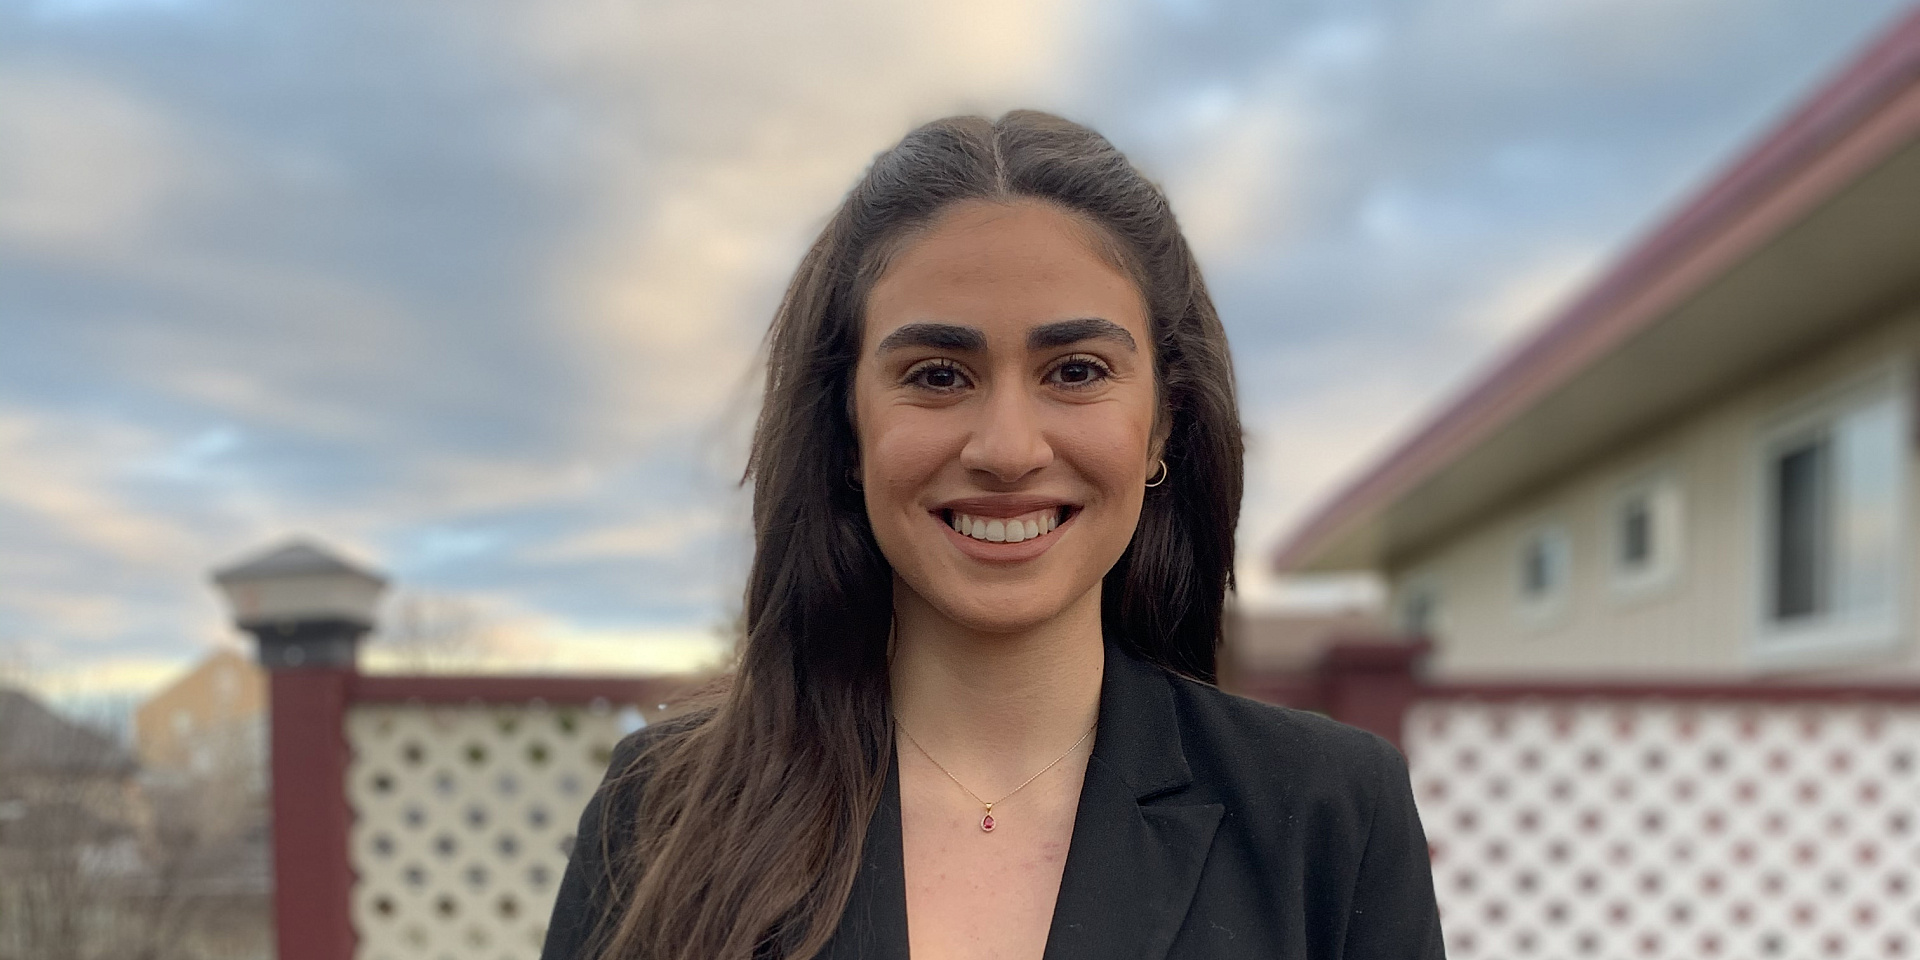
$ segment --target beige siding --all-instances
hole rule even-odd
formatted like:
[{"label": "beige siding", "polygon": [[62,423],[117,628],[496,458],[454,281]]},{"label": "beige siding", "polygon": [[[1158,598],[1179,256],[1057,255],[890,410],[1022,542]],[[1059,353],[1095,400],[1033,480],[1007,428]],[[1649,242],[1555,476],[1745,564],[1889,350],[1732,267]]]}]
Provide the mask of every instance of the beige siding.
[{"label": "beige siding", "polygon": [[135,743],[142,763],[152,770],[200,773],[235,762],[255,763],[264,743],[264,727],[269,685],[264,670],[238,651],[224,649],[213,652],[190,672],[142,704],[135,712]]},{"label": "beige siding", "polygon": [[[1424,556],[1396,564],[1388,573],[1397,606],[1413,590],[1434,590],[1438,595],[1436,673],[1454,678],[1529,675],[1712,677],[1775,675],[1913,679],[1920,671],[1914,640],[1916,566],[1912,557],[1920,506],[1920,468],[1911,439],[1906,446],[1907,561],[1901,575],[1901,646],[1871,655],[1825,656],[1794,665],[1755,659],[1760,532],[1759,442],[1766,426],[1794,405],[1877,371],[1893,372],[1912,391],[1910,367],[1920,354],[1920,307],[1911,306],[1847,336],[1805,360],[1678,419],[1670,427],[1605,455],[1589,469],[1523,499]],[[1624,594],[1614,584],[1605,518],[1620,489],[1649,471],[1668,471],[1680,490],[1681,553],[1675,577],[1660,588]],[[1550,615],[1526,612],[1519,600],[1519,554],[1523,537],[1540,522],[1560,522],[1570,539],[1571,570],[1564,605]]]}]

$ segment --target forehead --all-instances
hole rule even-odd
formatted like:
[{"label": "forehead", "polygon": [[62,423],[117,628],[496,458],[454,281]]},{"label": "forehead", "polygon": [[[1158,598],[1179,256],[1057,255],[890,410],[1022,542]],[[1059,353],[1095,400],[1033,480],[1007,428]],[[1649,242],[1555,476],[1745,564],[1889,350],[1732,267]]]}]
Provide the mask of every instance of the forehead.
[{"label": "forehead", "polygon": [[896,327],[915,322],[961,323],[982,329],[992,342],[996,332],[1020,333],[1033,326],[1077,317],[1101,317],[1122,325],[1141,343],[1149,343],[1145,305],[1134,281],[1098,251],[1093,228],[1067,214],[1041,202],[966,201],[953,207],[899,250],[868,296],[864,343],[872,345]]}]

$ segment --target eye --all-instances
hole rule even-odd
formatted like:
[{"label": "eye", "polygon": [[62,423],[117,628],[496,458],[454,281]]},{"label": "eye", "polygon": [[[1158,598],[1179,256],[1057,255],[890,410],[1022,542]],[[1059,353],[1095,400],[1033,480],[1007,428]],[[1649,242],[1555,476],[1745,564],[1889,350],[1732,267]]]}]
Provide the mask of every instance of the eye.
[{"label": "eye", "polygon": [[1059,385],[1072,389],[1086,388],[1110,377],[1111,371],[1106,364],[1094,357],[1083,355],[1074,355],[1063,359],[1049,373],[1049,378]]},{"label": "eye", "polygon": [[935,392],[948,392],[960,389],[968,385],[966,376],[959,366],[950,360],[936,359],[921,362],[910,368],[903,378],[903,383]]}]

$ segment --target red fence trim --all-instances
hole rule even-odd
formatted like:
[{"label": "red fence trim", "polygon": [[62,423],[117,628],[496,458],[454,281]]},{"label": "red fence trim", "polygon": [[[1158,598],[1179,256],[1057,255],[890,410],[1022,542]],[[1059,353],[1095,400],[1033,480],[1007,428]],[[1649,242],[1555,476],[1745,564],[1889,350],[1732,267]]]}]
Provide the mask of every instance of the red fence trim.
[{"label": "red fence trim", "polygon": [[650,708],[670,702],[696,688],[684,677],[445,676],[375,676],[359,675],[354,677],[347,698],[354,703],[396,703],[415,702],[435,704],[524,704],[537,699],[553,704],[580,705],[602,700],[614,705],[635,704]]},{"label": "red fence trim", "polygon": [[1766,703],[1852,701],[1906,704],[1920,702],[1920,684],[1880,685],[1861,684],[1841,685],[1742,683],[1646,683],[1621,681],[1617,682],[1452,682],[1419,684],[1416,699],[1468,699],[1502,702],[1543,699],[1712,700]]},{"label": "red fence trim", "polygon": [[1315,666],[1307,671],[1234,673],[1226,689],[1263,701],[1324,713],[1333,719],[1371,731],[1402,747],[1408,709],[1424,702],[1470,700],[1498,703],[1533,701],[1619,700],[1658,700],[1760,704],[1803,703],[1920,704],[1920,683],[1846,684],[1775,683],[1760,681],[1681,682],[1516,680],[1475,682],[1431,681],[1423,678],[1421,665],[1432,644],[1424,640],[1374,640],[1350,639],[1329,646]]}]

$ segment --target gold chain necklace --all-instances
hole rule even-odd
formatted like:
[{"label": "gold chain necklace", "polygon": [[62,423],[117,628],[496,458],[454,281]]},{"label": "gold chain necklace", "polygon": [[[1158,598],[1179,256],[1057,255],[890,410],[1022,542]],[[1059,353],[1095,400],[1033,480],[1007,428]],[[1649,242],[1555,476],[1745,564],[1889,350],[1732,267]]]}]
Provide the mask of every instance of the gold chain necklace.
[{"label": "gold chain necklace", "polygon": [[965,792],[984,807],[984,814],[980,821],[982,832],[992,832],[995,828],[995,820],[991,812],[994,806],[1005,801],[1072,754],[1097,729],[1097,720],[1069,749],[998,800],[987,801],[969,788],[927,752],[903,725],[896,720],[896,727],[919,752]]}]

